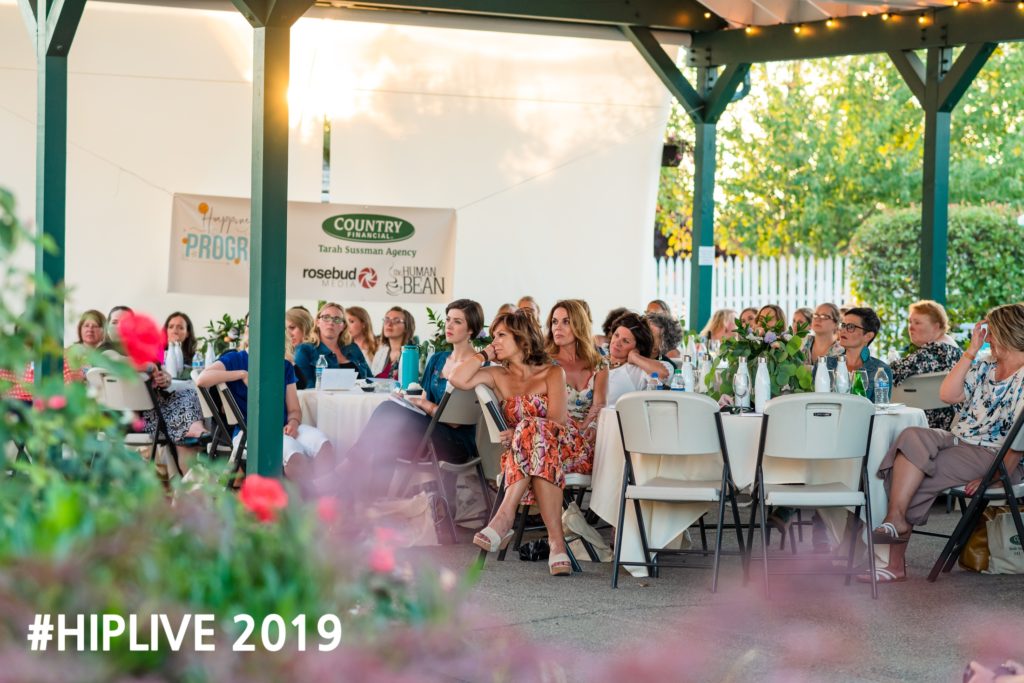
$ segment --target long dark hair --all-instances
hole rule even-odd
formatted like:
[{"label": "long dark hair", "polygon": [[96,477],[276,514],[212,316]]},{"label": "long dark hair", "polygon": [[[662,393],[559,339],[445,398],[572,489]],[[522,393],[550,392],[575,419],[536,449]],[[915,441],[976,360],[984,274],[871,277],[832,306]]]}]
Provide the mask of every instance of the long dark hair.
[{"label": "long dark hair", "polygon": [[499,325],[504,326],[512,336],[517,346],[523,354],[523,363],[530,366],[538,366],[550,363],[550,358],[545,349],[545,343],[538,321],[533,314],[522,309],[517,309],[512,312],[498,315],[491,324],[490,331],[493,337]]},{"label": "long dark hair", "polygon": [[186,364],[191,364],[198,346],[193,324],[188,315],[179,311],[177,311],[170,314],[166,319],[163,328],[166,334],[167,327],[172,319],[176,317],[180,317],[185,321],[187,334],[186,338],[181,342],[183,359]]},{"label": "long dark hair", "polygon": [[654,338],[648,321],[635,313],[629,312],[617,318],[612,324],[610,328],[612,335],[618,327],[624,327],[632,333],[635,339],[637,352],[642,356],[649,358],[653,357],[653,348]]}]

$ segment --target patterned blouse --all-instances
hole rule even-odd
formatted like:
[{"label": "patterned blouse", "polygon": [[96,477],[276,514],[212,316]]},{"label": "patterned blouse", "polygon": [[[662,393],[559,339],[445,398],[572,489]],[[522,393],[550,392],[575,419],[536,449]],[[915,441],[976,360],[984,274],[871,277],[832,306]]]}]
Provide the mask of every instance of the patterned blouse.
[{"label": "patterned blouse", "polygon": [[1024,405],[1024,366],[1002,381],[995,381],[997,363],[977,362],[968,372],[964,382],[965,401],[960,405],[958,420],[952,430],[953,434],[967,441],[993,449],[998,449]]},{"label": "patterned blouse", "polygon": [[[802,349],[808,362],[816,364],[818,358],[813,358],[813,346],[816,338],[813,334],[808,334],[805,339]],[[825,356],[828,357],[838,357],[844,355],[844,349],[839,343],[837,339],[829,349]]]},{"label": "patterned blouse", "polygon": [[[911,377],[920,374],[940,372],[949,372],[962,356],[962,351],[959,347],[937,341],[925,345],[907,356],[896,361],[891,366],[893,377],[893,387],[898,386]],[[930,427],[949,430],[956,413],[956,407],[952,406],[944,408],[925,411]]]}]

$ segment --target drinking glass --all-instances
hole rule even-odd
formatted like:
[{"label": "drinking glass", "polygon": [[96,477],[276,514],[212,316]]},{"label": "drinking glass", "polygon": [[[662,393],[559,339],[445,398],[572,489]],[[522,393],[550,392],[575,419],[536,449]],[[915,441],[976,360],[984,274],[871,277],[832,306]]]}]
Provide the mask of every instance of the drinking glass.
[{"label": "drinking glass", "polygon": [[[865,396],[873,395],[873,393],[870,389],[868,382],[868,375],[867,371],[863,369],[861,369],[854,371],[853,375],[859,375],[865,392]],[[853,379],[851,376],[851,387],[853,384]]]},{"label": "drinking glass", "polygon": [[750,389],[750,381],[748,376],[737,374],[733,380],[733,391],[734,401],[733,414],[743,413],[744,409],[740,405],[745,397],[748,396]]}]

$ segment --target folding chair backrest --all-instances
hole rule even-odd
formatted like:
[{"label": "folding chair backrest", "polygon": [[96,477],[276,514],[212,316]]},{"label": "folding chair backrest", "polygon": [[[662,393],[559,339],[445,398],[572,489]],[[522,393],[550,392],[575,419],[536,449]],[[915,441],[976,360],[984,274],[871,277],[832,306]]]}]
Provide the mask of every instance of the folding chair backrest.
[{"label": "folding chair backrest", "polygon": [[226,383],[221,383],[216,386],[219,393],[224,410],[225,420],[229,426],[238,426],[245,430],[245,418],[242,414],[237,404]]},{"label": "folding chair backrest", "polygon": [[440,422],[448,424],[461,425],[476,425],[479,419],[480,413],[479,399],[475,391],[461,390],[455,389],[452,384],[448,383],[445,392],[448,398],[443,410],[438,417]]},{"label": "folding chair backrest", "polygon": [[502,431],[494,420],[491,410],[496,410],[499,415],[501,414],[500,405],[494,392],[487,386],[480,384],[475,387],[475,392],[486,424],[489,437],[491,442],[496,444],[501,442],[500,432]]},{"label": "folding chair backrest", "polygon": [[1019,412],[1011,429],[1007,436],[1012,436],[1014,427],[1018,429],[1018,431],[1015,438],[1011,444],[1010,449],[1016,451],[1024,451],[1024,424],[1024,410]]},{"label": "folding chair backrest", "polygon": [[141,411],[153,409],[152,399],[142,377],[138,379],[133,378],[125,380],[110,374],[104,374],[103,379],[104,386],[101,401],[103,405],[113,410],[120,410]]},{"label": "folding chair backrest", "polygon": [[928,410],[944,408],[950,405],[939,398],[939,392],[942,382],[947,375],[944,371],[911,376],[898,386],[893,388],[892,401],[902,403],[908,406]]},{"label": "folding chair backrest", "polygon": [[203,387],[197,387],[197,391],[203,417],[209,419],[214,418],[219,412],[215,406],[211,404],[211,397],[207,389]]},{"label": "folding chair backrest", "polygon": [[615,408],[621,423],[624,449],[629,452],[653,455],[690,455],[719,453],[721,449],[716,419],[719,408],[718,402],[703,394],[662,391],[654,392],[642,391],[625,394],[617,402]]},{"label": "folding chair backrest", "polygon": [[105,385],[104,378],[108,373],[104,368],[94,367],[86,371],[85,376],[87,384],[95,393],[96,399],[100,404],[105,405]]},{"label": "folding chair backrest", "polygon": [[804,393],[776,397],[767,403],[764,412],[768,420],[764,451],[765,457],[823,460],[865,457],[867,442],[875,408],[867,398],[850,394],[822,393]]}]

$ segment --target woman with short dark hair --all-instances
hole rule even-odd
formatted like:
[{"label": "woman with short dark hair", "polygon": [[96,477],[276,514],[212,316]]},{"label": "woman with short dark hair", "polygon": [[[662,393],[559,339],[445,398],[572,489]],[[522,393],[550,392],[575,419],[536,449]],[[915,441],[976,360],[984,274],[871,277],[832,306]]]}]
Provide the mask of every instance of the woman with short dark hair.
[{"label": "woman with short dark hair", "polygon": [[840,362],[845,362],[847,368],[851,373],[862,369],[866,371],[867,379],[865,389],[868,400],[874,400],[874,379],[878,369],[883,369],[888,376],[890,387],[892,383],[892,371],[886,363],[871,355],[868,348],[877,335],[881,325],[879,317],[870,307],[856,307],[848,310],[840,327],[839,342],[843,349],[842,357],[833,356],[827,359],[828,370],[836,370]]}]

